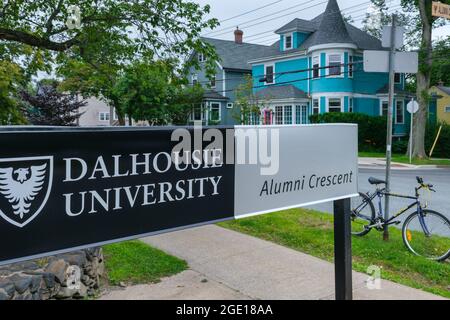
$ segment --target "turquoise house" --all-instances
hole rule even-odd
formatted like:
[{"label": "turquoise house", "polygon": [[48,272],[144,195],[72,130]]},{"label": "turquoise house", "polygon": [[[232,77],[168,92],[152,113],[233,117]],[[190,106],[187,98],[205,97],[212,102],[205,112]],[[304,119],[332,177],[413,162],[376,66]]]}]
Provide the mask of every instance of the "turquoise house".
[{"label": "turquoise house", "polygon": [[[344,21],[336,0],[329,0],[325,12],[311,20],[294,19],[274,32],[279,35],[279,41],[265,49],[264,54],[247,61],[252,67],[252,75],[254,83],[254,93],[261,105],[261,114],[251,117],[250,124],[278,124],[287,125],[308,123],[310,115],[331,112],[357,112],[375,116],[388,114],[388,74],[363,72],[363,50],[385,50],[378,39]],[[406,105],[412,98],[411,94],[405,91],[405,74],[395,74],[394,135],[399,137],[408,134],[409,126],[409,115],[406,110]]]}]

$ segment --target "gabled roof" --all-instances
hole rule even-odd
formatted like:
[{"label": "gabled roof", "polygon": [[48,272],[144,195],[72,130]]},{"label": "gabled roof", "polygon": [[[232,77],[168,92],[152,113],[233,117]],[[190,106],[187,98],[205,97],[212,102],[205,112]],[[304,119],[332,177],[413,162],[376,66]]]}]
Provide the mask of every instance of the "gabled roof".
[{"label": "gabled roof", "polygon": [[322,44],[333,43],[348,43],[356,45],[359,50],[387,50],[381,46],[381,41],[356,27],[344,21],[338,7],[336,0],[330,0],[324,13],[321,14],[310,21],[296,18],[274,32],[280,34],[288,32],[295,31],[306,33],[310,33],[309,37],[297,48],[280,52],[279,49],[280,44],[278,40],[272,46],[272,50],[265,57],[274,56],[281,56],[287,54],[303,51],[313,46]]},{"label": "gabled roof", "polygon": [[311,22],[307,20],[296,18],[290,22],[282,27],[275,31],[276,34],[281,34],[293,31],[302,31],[307,33],[316,31],[316,27],[311,25]]},{"label": "gabled roof", "polygon": [[285,85],[279,86],[275,85],[271,85],[257,92],[256,96],[261,99],[295,99],[308,98],[305,92],[299,89],[292,85]]},{"label": "gabled roof", "polygon": [[208,100],[229,100],[229,98],[225,97],[217,92],[218,91],[210,90],[203,93],[203,99]]},{"label": "gabled roof", "polygon": [[440,90],[448,95],[450,95],[450,87],[440,86],[436,86],[439,90],[440,88]]},{"label": "gabled roof", "polygon": [[202,38],[202,42],[203,41],[215,47],[217,53],[220,59],[219,63],[220,63],[222,67],[226,69],[245,70],[251,71],[251,66],[247,63],[249,60],[265,56],[269,54],[271,50],[270,46],[246,43],[239,44],[234,41],[224,40],[209,38]]}]

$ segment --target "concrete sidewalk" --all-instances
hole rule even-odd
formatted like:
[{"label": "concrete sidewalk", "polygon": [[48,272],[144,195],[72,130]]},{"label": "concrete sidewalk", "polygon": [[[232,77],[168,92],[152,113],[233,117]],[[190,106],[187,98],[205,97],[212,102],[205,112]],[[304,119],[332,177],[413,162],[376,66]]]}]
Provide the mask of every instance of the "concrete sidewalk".
[{"label": "concrete sidewalk", "polygon": [[[334,299],[334,268],[333,264],[300,252],[266,241],[213,225],[201,227],[145,238],[142,241],[187,261],[191,269],[171,278],[164,279],[160,284],[128,287],[124,290],[109,292],[101,299]],[[444,299],[438,296],[391,282],[382,280],[380,290],[370,290],[366,288],[365,282],[368,276],[364,274],[353,272],[354,299]]]},{"label": "concrete sidewalk", "polygon": [[[386,158],[360,157],[358,159],[358,166],[361,168],[373,168],[386,169]],[[408,164],[404,163],[392,162],[390,167],[395,170],[412,170],[425,169],[450,168],[450,166],[442,165],[420,165]]]}]

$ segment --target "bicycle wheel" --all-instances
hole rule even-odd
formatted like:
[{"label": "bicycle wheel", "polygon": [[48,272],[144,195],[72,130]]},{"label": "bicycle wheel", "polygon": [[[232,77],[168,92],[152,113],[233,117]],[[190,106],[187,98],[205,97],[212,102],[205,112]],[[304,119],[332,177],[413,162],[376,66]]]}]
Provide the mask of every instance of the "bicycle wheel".
[{"label": "bicycle wheel", "polygon": [[365,194],[360,192],[358,197],[352,198],[351,203],[351,234],[358,236],[363,236],[367,234],[371,229],[365,227],[374,222],[375,216],[375,209],[373,204],[370,198]]},{"label": "bicycle wheel", "polygon": [[411,214],[405,221],[402,230],[402,237],[405,245],[414,254],[438,261],[443,261],[450,256],[450,221],[443,215],[435,211],[425,209],[423,210],[424,218],[424,222],[430,234],[429,236],[426,235],[419,219],[420,217],[418,212]]}]

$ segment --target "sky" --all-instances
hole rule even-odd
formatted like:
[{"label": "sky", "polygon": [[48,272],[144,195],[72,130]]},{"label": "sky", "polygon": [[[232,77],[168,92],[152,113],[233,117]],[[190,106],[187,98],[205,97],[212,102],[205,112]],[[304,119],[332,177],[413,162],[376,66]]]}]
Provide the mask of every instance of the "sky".
[{"label": "sky", "polygon": [[[211,8],[211,12],[210,17],[214,17],[222,21],[221,25],[212,32],[204,31],[203,36],[229,40],[234,40],[233,32],[237,25],[244,31],[244,42],[246,42],[269,45],[276,41],[277,36],[272,32],[295,18],[299,18],[309,20],[322,13],[326,9],[327,0],[191,0],[202,5],[210,4]],[[353,24],[358,27],[362,27],[362,19],[364,18],[370,3],[370,0],[338,0],[339,7],[348,15],[352,16],[355,22]],[[444,37],[450,35],[450,23],[446,26],[433,30],[433,38]],[[400,10],[400,0],[388,0],[387,4],[392,12]],[[234,18],[236,16],[259,8],[264,6],[265,7],[250,13]],[[294,6],[294,8],[287,9]]]}]

